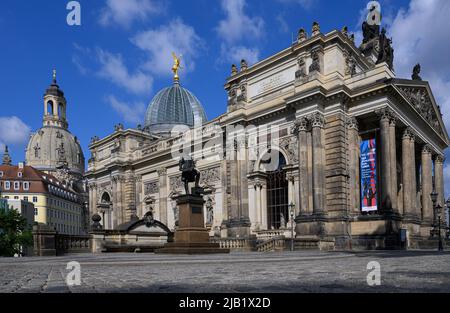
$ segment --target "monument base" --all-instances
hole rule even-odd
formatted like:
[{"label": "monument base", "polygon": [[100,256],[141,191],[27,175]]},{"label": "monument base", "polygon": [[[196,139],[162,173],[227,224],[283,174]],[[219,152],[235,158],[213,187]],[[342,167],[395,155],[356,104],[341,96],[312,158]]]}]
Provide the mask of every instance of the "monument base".
[{"label": "monument base", "polygon": [[167,243],[163,248],[155,250],[155,253],[160,254],[186,254],[190,255],[197,254],[220,254],[229,253],[230,249],[222,249],[218,243],[211,243],[209,239],[209,233],[204,224],[204,218],[203,209],[204,201],[202,196],[196,195],[185,195],[177,198],[177,205],[179,209],[179,227],[176,231],[174,237],[174,242]]}]

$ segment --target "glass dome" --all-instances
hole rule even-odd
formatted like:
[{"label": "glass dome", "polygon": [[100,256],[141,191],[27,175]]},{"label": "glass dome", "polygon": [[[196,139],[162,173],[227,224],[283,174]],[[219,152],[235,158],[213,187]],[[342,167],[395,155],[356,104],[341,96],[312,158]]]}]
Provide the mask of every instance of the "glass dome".
[{"label": "glass dome", "polygon": [[175,126],[187,126],[191,128],[195,125],[201,125],[207,121],[206,115],[200,101],[188,90],[180,86],[179,82],[175,81],[173,86],[165,88],[157,93],[151,102],[146,113],[145,124],[145,128],[148,132],[156,134],[169,134]]}]

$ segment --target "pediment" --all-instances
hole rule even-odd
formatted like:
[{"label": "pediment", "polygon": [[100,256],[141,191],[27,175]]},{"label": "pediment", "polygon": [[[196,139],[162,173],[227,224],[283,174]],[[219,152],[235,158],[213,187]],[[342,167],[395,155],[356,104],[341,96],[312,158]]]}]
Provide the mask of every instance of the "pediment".
[{"label": "pediment", "polygon": [[450,142],[445,125],[442,119],[442,115],[440,107],[436,102],[428,83],[426,82],[405,81],[405,82],[394,83],[402,95],[416,111],[438,134],[445,139],[448,144]]}]

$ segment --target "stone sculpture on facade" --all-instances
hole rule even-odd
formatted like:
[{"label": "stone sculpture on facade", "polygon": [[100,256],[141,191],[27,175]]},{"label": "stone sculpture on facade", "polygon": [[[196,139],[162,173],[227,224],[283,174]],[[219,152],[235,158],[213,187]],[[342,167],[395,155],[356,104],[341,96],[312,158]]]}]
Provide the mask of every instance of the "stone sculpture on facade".
[{"label": "stone sculpture on facade", "polygon": [[298,58],[298,69],[295,73],[296,80],[297,79],[302,79],[307,76],[306,69],[306,64],[304,58]]},{"label": "stone sculpture on facade", "polygon": [[378,58],[376,64],[380,64],[381,63],[386,62],[391,70],[393,70],[394,54],[394,50],[392,46],[392,39],[388,38],[386,35],[386,30],[387,29],[383,28],[379,37],[379,47]]},{"label": "stone sculpture on facade", "polygon": [[318,51],[312,51],[311,56],[312,60],[312,64],[310,65],[309,70],[310,73],[315,72],[320,72],[321,68],[320,63],[320,59]]},{"label": "stone sculpture on facade", "polygon": [[299,29],[298,33],[297,40],[299,43],[305,41],[307,38],[307,34],[304,28],[300,28],[302,29]]},{"label": "stone sculpture on facade", "polygon": [[422,81],[422,79],[420,75],[419,75],[421,71],[421,66],[420,64],[416,64],[413,69],[412,78],[412,80],[421,81]]},{"label": "stone sculpture on facade", "polygon": [[214,212],[213,201],[211,197],[208,197],[205,204],[205,207],[207,211],[206,214],[207,212],[206,224],[211,225],[214,223]]},{"label": "stone sculpture on facade", "polygon": [[232,64],[231,70],[231,74],[234,75],[236,75],[238,73],[238,69],[236,65],[234,64]]}]

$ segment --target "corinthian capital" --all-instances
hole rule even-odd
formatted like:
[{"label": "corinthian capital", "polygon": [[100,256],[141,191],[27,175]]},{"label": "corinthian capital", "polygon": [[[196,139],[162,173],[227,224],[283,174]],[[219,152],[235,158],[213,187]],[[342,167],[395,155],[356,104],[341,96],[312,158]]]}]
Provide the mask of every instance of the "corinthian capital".
[{"label": "corinthian capital", "polygon": [[414,141],[415,139],[415,134],[411,127],[407,127],[403,132],[403,137],[401,138],[405,139],[409,139]]},{"label": "corinthian capital", "polygon": [[323,128],[325,124],[325,119],[322,113],[318,112],[316,112],[310,117],[311,123],[311,127],[314,128]]},{"label": "corinthian capital", "polygon": [[445,157],[441,155],[437,155],[435,159],[436,163],[441,163],[442,165],[445,161]]},{"label": "corinthian capital", "polygon": [[291,129],[291,133],[296,135],[300,132],[306,132],[308,127],[308,120],[306,117],[302,117],[295,120],[294,124]]},{"label": "corinthian capital", "polygon": [[359,127],[358,121],[357,121],[356,117],[351,117],[347,119],[347,125],[348,129],[352,129],[358,131]]},{"label": "corinthian capital", "polygon": [[429,144],[425,144],[422,148],[422,153],[425,154],[431,154],[433,150],[431,146]]},{"label": "corinthian capital", "polygon": [[382,121],[386,121],[391,122],[394,118],[395,120],[395,114],[393,110],[387,107],[380,109],[375,111],[375,112],[378,116],[381,122]]}]

